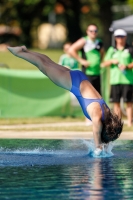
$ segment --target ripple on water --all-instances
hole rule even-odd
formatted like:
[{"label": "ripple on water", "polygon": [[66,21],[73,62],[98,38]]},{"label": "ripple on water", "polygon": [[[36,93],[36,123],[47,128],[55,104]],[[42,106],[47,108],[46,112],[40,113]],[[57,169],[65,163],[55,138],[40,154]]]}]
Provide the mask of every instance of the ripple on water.
[{"label": "ripple on water", "polygon": [[132,141],[116,142],[112,151],[114,155],[111,157],[105,158],[103,157],[95,158],[87,154],[90,153],[90,148],[88,151],[88,142],[85,146],[85,141],[64,141],[61,148],[53,146],[53,148],[38,147],[32,148],[19,148],[13,149],[5,148],[1,148],[0,153],[0,181],[1,185],[0,190],[0,199],[30,199],[34,200],[39,199],[46,199],[50,200],[57,199],[61,199],[65,200],[72,199],[78,200],[91,199],[95,200],[110,199],[119,199],[123,200],[128,199],[133,199],[133,152],[132,154],[133,145]]}]

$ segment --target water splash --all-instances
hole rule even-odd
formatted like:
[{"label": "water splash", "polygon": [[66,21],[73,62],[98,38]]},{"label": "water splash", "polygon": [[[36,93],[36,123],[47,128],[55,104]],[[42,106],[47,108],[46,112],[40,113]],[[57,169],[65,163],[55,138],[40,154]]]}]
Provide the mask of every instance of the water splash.
[{"label": "water splash", "polygon": [[0,147],[0,154],[6,153],[9,154],[17,154],[15,155],[20,154],[29,154],[33,155],[31,154],[36,155],[36,154],[39,155],[43,154],[46,153],[44,154],[49,153],[47,154],[51,153],[51,154],[55,151],[53,150],[48,150],[44,148],[40,148],[42,147],[38,148],[31,149],[29,148],[30,149],[26,148],[21,148],[13,149]]},{"label": "water splash", "polygon": [[94,153],[95,149],[95,145],[93,140],[89,140],[80,139],[76,140],[63,140],[62,143],[55,147],[53,144],[54,144],[54,140],[52,145],[52,143],[51,143],[49,148],[45,147],[40,145],[40,147],[34,146],[36,147],[32,148],[30,146],[27,148],[23,147],[25,148],[12,148],[14,149],[0,147],[0,154],[6,153],[7,154],[18,154],[37,155],[50,155],[63,156],[74,157],[88,155],[92,157],[109,157],[113,156],[112,150],[114,145],[115,144],[111,142],[107,145],[105,147],[105,144],[103,150],[100,155],[101,156],[98,156]]},{"label": "water splash", "polygon": [[96,155],[94,151],[95,149],[95,147],[94,140],[86,141],[88,140],[82,140],[83,143],[87,146],[88,150],[88,154],[93,157],[99,158],[104,157],[110,157],[114,155],[112,152],[113,146],[114,148],[114,143],[112,142],[108,143],[110,144],[104,145],[103,144],[103,149],[101,153],[99,154],[101,155]]}]

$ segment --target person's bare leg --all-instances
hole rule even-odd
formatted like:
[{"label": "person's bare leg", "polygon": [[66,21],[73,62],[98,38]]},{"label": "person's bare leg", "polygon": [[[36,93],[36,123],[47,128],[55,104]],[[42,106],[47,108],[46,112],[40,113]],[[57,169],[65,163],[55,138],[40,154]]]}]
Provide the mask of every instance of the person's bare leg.
[{"label": "person's bare leg", "polygon": [[130,102],[131,103],[127,103],[126,114],[127,112],[127,120],[128,120],[127,124],[130,128],[132,124],[132,103]]},{"label": "person's bare leg", "polygon": [[47,76],[57,85],[66,89],[70,90],[71,88],[72,83],[71,82],[70,71],[69,69],[59,65],[54,62],[48,57],[45,55],[34,52],[27,50],[28,49],[24,46],[20,46],[22,47],[8,47],[8,50],[16,56],[21,58],[31,63],[36,66],[39,70]]},{"label": "person's bare leg", "polygon": [[92,121],[86,117],[85,116],[85,120],[86,126],[88,126],[92,125]]},{"label": "person's bare leg", "polygon": [[122,116],[121,112],[120,103],[114,103],[114,113],[117,114],[121,119],[121,114]]}]

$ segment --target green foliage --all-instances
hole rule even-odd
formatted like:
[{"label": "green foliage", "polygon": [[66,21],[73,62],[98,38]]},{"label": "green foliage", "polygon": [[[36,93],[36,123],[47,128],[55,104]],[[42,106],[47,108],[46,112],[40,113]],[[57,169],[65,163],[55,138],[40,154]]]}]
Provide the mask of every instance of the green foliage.
[{"label": "green foliage", "polygon": [[127,0],[127,4],[131,6],[130,7],[132,8],[133,11],[133,0]]},{"label": "green foliage", "polygon": [[[100,32],[99,33],[100,37],[104,37],[105,43],[109,44],[110,36],[107,36],[109,27],[111,23],[114,18],[111,8],[113,5],[124,4],[130,4],[133,8],[133,0],[65,0],[22,0],[24,1],[16,0],[1,0],[1,15],[0,22],[11,26],[18,25],[22,28],[22,33],[20,39],[20,43],[25,43],[28,47],[32,46],[32,42],[33,38],[32,35],[33,27],[35,31],[38,26],[42,23],[48,22],[49,17],[49,13],[55,11],[55,5],[60,4],[64,7],[64,13],[56,13],[56,23],[64,23],[68,30],[68,40],[73,42],[83,35],[85,34],[86,28],[89,22],[98,24]],[[88,11],[82,10],[83,6],[88,7]],[[118,16],[120,15],[115,15]],[[106,33],[106,38],[105,36]]]},{"label": "green foliage", "polygon": [[34,5],[41,1],[42,0],[24,0],[26,6],[27,5]]}]

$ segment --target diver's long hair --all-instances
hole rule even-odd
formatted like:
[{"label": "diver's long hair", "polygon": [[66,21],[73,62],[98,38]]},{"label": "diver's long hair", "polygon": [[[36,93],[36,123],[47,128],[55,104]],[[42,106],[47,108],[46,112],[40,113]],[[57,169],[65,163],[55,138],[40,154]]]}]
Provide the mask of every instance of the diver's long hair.
[{"label": "diver's long hair", "polygon": [[106,118],[103,122],[103,128],[101,134],[101,139],[102,143],[108,143],[117,139],[117,137],[118,139],[122,131],[123,127],[123,123],[119,117],[117,116],[119,115],[114,114],[109,111],[109,112],[106,117]]}]

